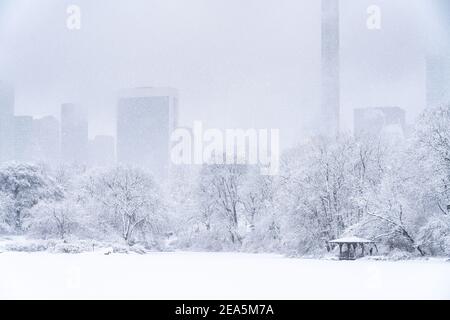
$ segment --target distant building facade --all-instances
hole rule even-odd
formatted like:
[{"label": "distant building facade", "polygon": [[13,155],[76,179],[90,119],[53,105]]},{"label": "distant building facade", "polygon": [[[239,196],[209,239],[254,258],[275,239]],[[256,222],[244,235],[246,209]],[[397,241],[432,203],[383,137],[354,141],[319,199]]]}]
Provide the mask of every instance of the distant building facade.
[{"label": "distant building facade", "polygon": [[33,123],[33,118],[30,116],[14,116],[14,159],[20,162],[30,162],[34,160],[33,153],[34,155],[34,150]]},{"label": "distant building facade", "polygon": [[115,148],[115,140],[113,136],[102,135],[98,135],[93,139],[89,141],[89,165],[93,167],[106,167],[114,165],[116,161]]},{"label": "distant building facade", "polygon": [[147,169],[157,176],[163,177],[167,176],[170,164],[170,136],[177,124],[178,102],[178,95],[176,90],[171,88],[138,88],[122,91],[118,102],[117,123],[117,159],[119,163],[141,167]]},{"label": "distant building facade", "polygon": [[51,116],[46,116],[38,119],[34,119],[33,123],[34,141],[34,156],[37,162],[43,162],[52,165],[57,165],[60,161],[61,146],[60,133],[60,123],[55,117]]},{"label": "distant building facade", "polygon": [[0,162],[12,160],[14,157],[14,88],[5,83],[0,81]]},{"label": "distant building facade", "polygon": [[81,165],[86,165],[88,161],[88,124],[87,115],[85,111],[77,105],[70,103],[66,103],[61,106],[61,148],[62,162],[67,163]]},{"label": "distant building facade", "polygon": [[447,55],[431,55],[427,57],[426,66],[426,89],[427,107],[436,107],[446,105],[450,105],[450,53]]},{"label": "distant building facade", "polygon": [[402,108],[396,107],[375,107],[371,108],[359,108],[354,110],[354,132],[355,136],[366,135],[379,136],[385,132],[389,131],[393,133],[396,132],[405,135],[406,131],[406,113]]}]

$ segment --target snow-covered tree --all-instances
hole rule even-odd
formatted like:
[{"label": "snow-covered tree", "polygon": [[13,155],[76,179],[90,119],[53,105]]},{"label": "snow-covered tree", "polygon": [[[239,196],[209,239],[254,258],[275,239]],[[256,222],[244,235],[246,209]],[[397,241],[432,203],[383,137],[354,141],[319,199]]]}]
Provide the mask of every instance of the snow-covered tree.
[{"label": "snow-covered tree", "polygon": [[359,189],[358,185],[360,180],[356,172],[358,157],[356,151],[354,140],[347,135],[343,135],[338,138],[316,138],[285,154],[282,160],[281,174],[277,197],[279,208],[286,216],[283,220],[282,232],[285,244],[292,250],[306,253],[321,248],[325,248],[325,242],[342,234],[349,224],[355,223],[359,215],[354,199]]},{"label": "snow-covered tree", "polygon": [[147,173],[139,169],[127,167],[119,167],[102,171],[88,173],[82,186],[89,209],[99,213],[98,220],[103,232],[116,232],[128,244],[133,244],[138,237],[145,241],[150,237],[156,237],[160,235],[164,219],[164,207],[159,188],[151,176]]},{"label": "snow-covered tree", "polygon": [[181,228],[185,227],[187,222],[192,220],[196,216],[198,207],[198,194],[196,191],[198,175],[198,170],[194,167],[180,166],[172,168],[169,178],[169,181],[166,183],[164,191],[167,196],[166,199],[171,220],[173,231],[177,232]]},{"label": "snow-covered tree", "polygon": [[14,202],[9,195],[3,192],[0,192],[0,233],[2,234],[6,234],[11,233],[14,231],[15,221],[14,206]]},{"label": "snow-covered tree", "polygon": [[280,232],[280,216],[275,203],[275,198],[277,179],[275,176],[269,176],[261,175],[258,167],[251,167],[248,171],[242,189],[242,194],[241,199],[244,215],[247,225],[247,231],[244,240],[243,249],[253,251],[278,251],[281,239]]},{"label": "snow-covered tree", "polygon": [[241,188],[244,182],[247,166],[236,164],[208,164],[203,166],[200,175],[200,187],[201,207],[204,214],[209,215],[212,211],[208,210],[216,210],[222,220],[222,228],[226,230],[230,238],[231,243],[235,245],[242,245],[242,240],[241,227],[243,227],[241,222],[242,216],[242,195]]},{"label": "snow-covered tree", "polygon": [[376,189],[374,190],[366,197],[368,201],[366,204],[367,209],[365,218],[363,222],[367,227],[363,235],[369,237],[375,240],[383,240],[391,249],[396,248],[410,251],[417,250],[420,254],[425,255],[418,241],[417,236],[419,216],[412,204],[405,189],[405,181],[399,179],[397,175],[391,173],[391,176],[387,175]]},{"label": "snow-covered tree", "polygon": [[12,200],[13,204],[13,214],[14,218],[9,222],[13,224],[11,227],[17,231],[23,231],[23,221],[28,215],[30,209],[41,201],[50,200],[58,200],[63,198],[63,192],[54,179],[49,176],[42,168],[34,165],[15,163],[11,163],[0,166],[0,191]]},{"label": "snow-covered tree", "polygon": [[30,231],[34,236],[46,238],[50,238],[54,237],[65,240],[81,228],[82,220],[83,215],[82,210],[78,204],[70,199],[66,199],[61,201],[42,201],[30,210]]},{"label": "snow-covered tree", "polygon": [[426,201],[429,201],[430,209],[434,211],[436,208],[441,214],[448,215],[447,205],[450,205],[450,106],[445,107],[428,109],[423,113],[416,126],[414,143],[410,152],[411,156],[411,160],[415,162],[417,168],[415,172],[416,178],[420,183],[421,188],[420,192]]}]

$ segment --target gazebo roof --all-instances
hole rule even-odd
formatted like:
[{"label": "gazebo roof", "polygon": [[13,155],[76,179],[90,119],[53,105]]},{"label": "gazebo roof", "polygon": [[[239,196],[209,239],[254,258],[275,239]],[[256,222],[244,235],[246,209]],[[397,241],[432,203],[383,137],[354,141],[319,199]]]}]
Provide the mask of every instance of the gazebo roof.
[{"label": "gazebo roof", "polygon": [[351,236],[353,237],[346,237],[329,241],[331,243],[374,243],[374,241],[362,238]]}]

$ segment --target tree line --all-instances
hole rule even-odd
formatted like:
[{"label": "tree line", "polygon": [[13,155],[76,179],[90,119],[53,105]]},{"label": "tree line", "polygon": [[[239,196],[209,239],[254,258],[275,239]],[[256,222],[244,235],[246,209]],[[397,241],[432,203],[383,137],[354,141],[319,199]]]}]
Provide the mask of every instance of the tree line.
[{"label": "tree line", "polygon": [[23,234],[35,238],[70,240],[86,239],[122,243],[129,246],[140,244],[148,248],[191,250],[271,252],[310,255],[326,253],[328,241],[342,236],[353,235],[375,240],[382,245],[385,253],[400,251],[412,254],[439,256],[450,255],[450,106],[425,111],[416,122],[413,133],[407,138],[394,132],[385,132],[378,136],[341,134],[335,137],[315,137],[282,154],[279,176],[262,176],[257,166],[218,164],[207,164],[195,167],[178,166],[173,169],[167,182],[157,181],[143,169],[121,166],[88,170],[82,167],[63,166],[51,169],[41,165],[18,163],[3,164],[0,168],[0,234]]}]

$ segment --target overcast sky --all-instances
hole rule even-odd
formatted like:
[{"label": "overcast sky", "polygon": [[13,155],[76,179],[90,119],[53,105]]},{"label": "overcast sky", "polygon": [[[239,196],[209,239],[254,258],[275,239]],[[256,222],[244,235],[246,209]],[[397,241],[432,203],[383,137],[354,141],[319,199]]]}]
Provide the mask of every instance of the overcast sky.
[{"label": "overcast sky", "polygon": [[[311,0],[51,0],[0,0],[0,79],[12,82],[16,89],[16,113],[38,116],[53,114],[59,116],[60,103],[68,101],[79,102],[88,109],[90,118],[90,134],[113,134],[115,129],[116,93],[121,88],[140,86],[168,86],[177,88],[180,93],[180,119],[182,125],[191,125],[194,120],[202,120],[206,126],[223,128],[240,127],[280,128],[283,146],[291,145],[298,140],[319,105],[320,93],[320,1]],[[426,51],[441,52],[449,40],[450,5],[444,0],[346,0],[341,2],[341,61],[342,127],[351,130],[353,107],[397,106],[407,109],[410,121],[425,107],[425,55]],[[66,27],[66,9],[69,4],[79,5],[82,11],[81,31],[69,31]],[[373,4],[379,5],[382,11],[382,29],[377,31],[366,29],[367,7]]]}]

